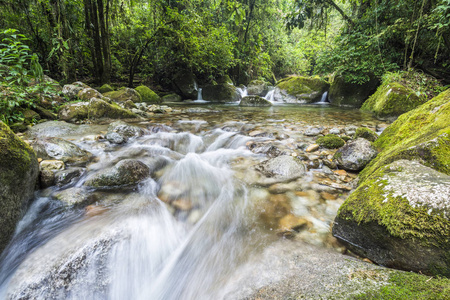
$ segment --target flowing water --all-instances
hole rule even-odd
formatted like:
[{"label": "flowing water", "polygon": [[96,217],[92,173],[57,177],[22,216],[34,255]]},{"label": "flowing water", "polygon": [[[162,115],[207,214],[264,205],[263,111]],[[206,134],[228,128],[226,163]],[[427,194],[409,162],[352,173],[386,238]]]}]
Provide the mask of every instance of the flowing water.
[{"label": "flowing water", "polygon": [[[67,185],[39,191],[27,213],[18,225],[14,239],[1,257],[0,274],[0,299],[226,299],[226,288],[235,276],[237,268],[280,237],[267,211],[267,204],[284,197],[291,207],[288,213],[307,218],[309,229],[298,234],[298,238],[323,247],[329,247],[330,225],[343,197],[330,201],[321,199],[313,188],[313,177],[323,171],[311,169],[306,176],[284,185],[284,191],[273,192],[274,187],[259,183],[254,167],[271,156],[267,152],[250,151],[249,144],[258,143],[274,145],[289,155],[301,154],[301,143],[313,143],[313,139],[302,134],[307,126],[344,127],[350,125],[376,126],[377,122],[370,116],[355,110],[344,110],[327,107],[281,105],[268,108],[244,108],[234,105],[201,105],[198,114],[181,106],[168,115],[155,115],[152,120],[134,124],[146,130],[143,136],[131,139],[124,145],[115,145],[102,138],[108,125],[93,126],[89,132],[63,136],[94,155],[94,159],[87,164],[84,175]],[[95,200],[88,206],[67,206],[55,198],[55,194],[70,188],[83,188],[88,177],[126,158],[137,159],[150,166],[152,176],[131,188],[98,190],[90,188],[84,188]]]}]

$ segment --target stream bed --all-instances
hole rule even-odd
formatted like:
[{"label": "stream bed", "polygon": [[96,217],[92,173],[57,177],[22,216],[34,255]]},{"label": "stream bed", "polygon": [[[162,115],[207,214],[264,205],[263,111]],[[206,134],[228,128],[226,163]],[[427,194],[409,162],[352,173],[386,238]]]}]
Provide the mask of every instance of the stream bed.
[{"label": "stream bed", "polygon": [[[206,103],[174,106],[170,113],[154,114],[151,119],[132,123],[125,138],[122,132],[112,130],[110,124],[78,125],[50,122],[37,125],[26,137],[32,142],[58,137],[71,142],[89,154],[84,160],[67,160],[63,169],[71,178],[39,190],[27,213],[18,225],[14,238],[1,257],[0,274],[0,299],[240,299],[297,297],[300,293],[309,299],[342,291],[342,286],[349,286],[354,293],[369,286],[355,275],[356,281],[349,280],[349,275],[375,271],[369,278],[375,284],[384,277],[377,273],[381,268],[340,254],[345,250],[331,235],[331,226],[338,209],[356,183],[357,175],[337,169],[333,164],[334,150],[322,149],[306,151],[318,136],[328,133],[351,137],[357,127],[364,126],[379,131],[387,126],[369,115],[356,110],[334,108],[327,105],[275,105],[269,108],[243,108],[236,105],[214,105]],[[265,162],[293,158],[305,167],[300,175],[283,173],[284,161],[274,168],[274,176],[267,175]],[[143,178],[129,182],[127,173],[120,173],[125,163],[145,170]],[[105,178],[116,183],[106,185]]]}]

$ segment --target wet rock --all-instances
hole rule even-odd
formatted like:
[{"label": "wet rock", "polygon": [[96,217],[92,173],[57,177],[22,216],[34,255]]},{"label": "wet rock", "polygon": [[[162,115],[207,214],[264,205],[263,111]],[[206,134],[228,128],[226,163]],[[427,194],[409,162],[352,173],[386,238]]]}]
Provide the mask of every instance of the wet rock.
[{"label": "wet rock", "polygon": [[337,128],[332,128],[329,130],[329,134],[333,134],[338,135],[341,133],[341,129]]},{"label": "wet rock", "polygon": [[48,160],[49,159],[61,160],[65,163],[72,164],[82,164],[87,162],[92,156],[92,154],[82,149],[76,145],[70,142],[63,139],[54,137],[39,139],[31,143],[32,148],[35,150],[38,157]]},{"label": "wet rock", "polygon": [[298,217],[292,214],[287,214],[287,215],[280,219],[279,223],[278,224],[278,233],[286,237],[291,237],[296,234],[295,233],[308,226],[308,222],[306,219]]},{"label": "wet rock", "polygon": [[131,138],[143,136],[144,132],[142,128],[128,124],[122,121],[115,121],[108,126],[108,131],[106,135],[107,140],[113,143],[120,144],[126,142]]},{"label": "wet rock", "polygon": [[56,185],[61,186],[74,183],[77,180],[84,174],[85,168],[73,167],[65,170],[57,171],[54,175],[55,180],[54,181]]},{"label": "wet rock", "polygon": [[304,135],[309,136],[316,136],[322,133],[323,129],[322,127],[311,127],[311,126],[309,127],[305,130]]},{"label": "wet rock", "polygon": [[183,71],[175,74],[172,79],[172,84],[175,92],[176,92],[183,96],[183,98],[188,99],[197,99],[198,93],[198,89],[195,76],[194,74],[190,72]]},{"label": "wet rock", "polygon": [[135,90],[130,88],[123,88],[116,91],[109,92],[104,94],[104,96],[110,98],[112,101],[117,102],[124,102],[128,100],[130,100],[134,102],[141,102],[142,98],[139,93]]},{"label": "wet rock", "polygon": [[344,77],[340,76],[337,76],[332,83],[329,91],[328,98],[331,104],[336,106],[361,107],[361,106],[367,98],[375,92],[379,84],[379,80],[372,76],[368,82],[360,85],[361,84],[350,83],[345,81]]},{"label": "wet rock", "polygon": [[65,169],[65,165],[63,161],[59,160],[44,160],[40,162],[40,169],[41,171],[45,170],[56,171],[63,170]]},{"label": "wet rock", "polygon": [[227,83],[222,83],[224,84],[210,85],[203,87],[202,91],[203,99],[208,101],[221,102],[238,102],[241,98],[240,94],[236,87]]},{"label": "wet rock", "polygon": [[94,195],[90,193],[87,189],[78,187],[74,187],[55,193],[54,196],[55,198],[60,201],[67,205],[71,206],[76,205],[83,205],[94,202],[96,199]]},{"label": "wet rock", "polygon": [[58,115],[61,120],[68,121],[74,121],[88,119],[110,118],[115,119],[134,118],[139,117],[130,111],[119,106],[115,103],[108,103],[102,99],[93,98],[88,102],[83,102],[67,104],[61,108]]},{"label": "wet rock", "polygon": [[267,107],[272,106],[272,103],[269,101],[261,97],[253,95],[254,96],[249,96],[243,97],[239,105],[241,106],[260,107]]},{"label": "wet rock", "polygon": [[347,136],[354,136],[354,133],[355,135],[357,128],[358,130],[358,127],[354,125],[349,125],[344,128],[344,131]]},{"label": "wet rock", "polygon": [[151,132],[153,133],[164,132],[171,132],[174,130],[169,126],[161,124],[157,124],[155,125],[150,125],[146,128]]},{"label": "wet rock", "polygon": [[318,150],[319,150],[320,146],[317,144],[311,144],[313,145],[309,145],[305,150],[307,152],[314,152]]},{"label": "wet rock", "polygon": [[436,171],[417,162],[405,160],[398,160],[379,169],[365,179],[343,204],[336,219],[333,229],[333,234],[354,252],[384,266],[404,269],[429,274],[438,274],[450,277],[450,262],[448,258],[450,223],[450,205],[449,201],[450,189],[450,176]]},{"label": "wet rock", "polygon": [[350,142],[349,142],[343,147],[338,150],[334,156],[334,157],[339,167],[349,171],[359,171],[363,169],[368,163],[376,157],[378,153],[377,149],[371,143],[365,139],[359,138],[355,140]]},{"label": "wet rock", "polygon": [[265,227],[270,230],[278,228],[278,224],[280,219],[289,214],[291,210],[291,206],[289,202],[289,198],[284,194],[277,194],[275,195],[271,195],[268,200],[261,204],[262,205],[259,209],[260,213],[260,217]]},{"label": "wet rock", "polygon": [[130,159],[124,159],[118,163],[113,167],[99,172],[91,176],[86,180],[85,185],[100,188],[104,188],[123,187],[136,185],[136,184],[149,177],[150,177],[150,168],[145,164],[138,160]]},{"label": "wet rock", "polygon": [[323,164],[331,169],[335,169],[337,168],[337,164],[334,161],[327,158],[322,160]]},{"label": "wet rock", "polygon": [[39,185],[42,189],[50,187],[54,185],[55,183],[55,175],[53,171],[51,170],[41,170],[39,173]]},{"label": "wet rock", "polygon": [[261,80],[252,80],[249,84],[247,90],[248,95],[255,95],[260,96],[262,97],[266,95],[268,91],[268,87],[267,83]]},{"label": "wet rock", "polygon": [[265,176],[271,178],[281,181],[291,181],[302,176],[306,173],[306,168],[304,164],[299,160],[291,156],[283,155],[275,158],[270,159],[258,165],[258,166],[255,168]]},{"label": "wet rock", "polygon": [[364,138],[371,142],[374,142],[378,137],[378,135],[373,131],[365,127],[359,127],[355,132],[354,138]]},{"label": "wet rock", "polygon": [[97,90],[90,88],[86,88],[81,90],[80,90],[77,95],[78,98],[84,101],[88,101],[93,98],[101,98],[102,96]]},{"label": "wet rock", "polygon": [[274,96],[275,101],[293,103],[311,103],[320,100],[323,93],[327,91],[329,87],[329,83],[322,79],[318,77],[290,76],[292,77],[285,78],[279,81],[275,89]]},{"label": "wet rock", "polygon": [[265,154],[270,157],[276,157],[281,155],[284,154],[279,148],[270,143],[260,143],[252,141],[251,141],[247,143],[246,144],[247,148],[253,152],[253,153],[260,154]]}]

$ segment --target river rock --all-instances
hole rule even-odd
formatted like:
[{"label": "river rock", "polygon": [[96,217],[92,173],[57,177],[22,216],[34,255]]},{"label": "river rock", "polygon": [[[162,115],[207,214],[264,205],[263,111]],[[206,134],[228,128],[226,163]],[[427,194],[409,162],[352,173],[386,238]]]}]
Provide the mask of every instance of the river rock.
[{"label": "river rock", "polygon": [[107,140],[113,143],[120,144],[128,141],[128,139],[135,137],[139,137],[143,135],[144,131],[142,128],[128,124],[122,121],[115,121],[108,126],[108,131],[106,135]]},{"label": "river rock", "polygon": [[253,95],[254,96],[249,96],[243,97],[239,105],[242,106],[248,106],[265,107],[272,106],[272,103],[269,101],[261,97]]},{"label": "river rock", "polygon": [[258,166],[255,168],[265,176],[269,178],[273,178],[279,181],[291,181],[298,178],[304,176],[307,170],[305,165],[299,160],[291,156],[286,155],[282,155],[277,157],[270,159],[258,165]]},{"label": "river rock", "polygon": [[64,95],[65,96],[71,100],[75,100],[76,99],[79,92],[84,89],[89,87],[86,85],[85,87],[78,85],[73,84],[69,84],[63,86],[62,92]]},{"label": "river rock", "polygon": [[238,102],[241,98],[240,94],[236,87],[227,83],[222,84],[210,85],[203,87],[202,92],[203,99],[208,101],[221,102]]},{"label": "river rock", "polygon": [[121,107],[115,103],[108,103],[105,101],[97,98],[93,98],[88,102],[84,102],[74,103],[68,104],[62,107],[59,112],[59,119],[66,121],[74,121],[88,119],[110,118],[115,119],[133,118],[137,118],[138,116],[127,109]]},{"label": "river rock", "polygon": [[86,88],[81,90],[80,90],[77,95],[78,98],[84,101],[88,101],[93,98],[100,98],[103,96],[97,90],[90,88]]},{"label": "river rock", "polygon": [[136,88],[136,90],[139,94],[141,96],[142,102],[154,104],[158,104],[161,103],[161,99],[156,93],[146,86],[141,85]]},{"label": "river rock", "polygon": [[87,162],[93,155],[82,149],[76,145],[70,142],[63,139],[54,137],[50,137],[36,140],[30,144],[35,151],[38,157],[44,159],[51,159],[60,160],[65,163],[72,164],[82,164]]},{"label": "river rock", "polygon": [[262,97],[264,97],[267,93],[268,91],[268,87],[267,83],[261,80],[252,80],[249,84],[247,90],[248,95],[256,95]]},{"label": "river rock", "polygon": [[59,186],[63,186],[65,185],[74,183],[76,181],[84,174],[85,170],[84,168],[76,167],[72,167],[65,170],[61,170],[56,172],[54,175],[54,183]]},{"label": "river rock", "polygon": [[114,90],[109,84],[105,84],[103,85],[99,88],[97,89],[99,93],[103,94],[109,92],[114,91]]},{"label": "river rock", "polygon": [[166,102],[180,102],[182,101],[182,97],[180,95],[174,93],[166,95],[161,98],[161,102],[165,103]]},{"label": "river rock", "polygon": [[379,80],[374,77],[370,77],[369,81],[363,84],[350,83],[345,81],[344,77],[340,76],[337,76],[332,83],[329,91],[328,98],[331,104],[337,106],[341,106],[354,107],[359,108],[367,99],[371,95],[375,92],[379,84]]},{"label": "river rock", "polygon": [[395,120],[398,116],[415,108],[421,105],[427,101],[427,98],[423,96],[419,97],[412,89],[408,88],[397,82],[385,82],[377,89],[376,93],[369,97],[364,103],[361,108],[362,111],[372,112],[377,118],[387,120]]},{"label": "river rock", "polygon": [[66,169],[65,168],[65,165],[63,161],[59,160],[44,160],[40,162],[40,168],[41,172],[43,170],[57,171]]},{"label": "river rock", "polygon": [[321,134],[324,129],[323,127],[318,127],[310,126],[305,130],[304,135],[309,136],[316,136],[320,134]]},{"label": "river rock", "polygon": [[329,88],[329,83],[319,77],[310,77],[296,76],[292,76],[283,79],[279,81],[275,89],[274,94],[274,100],[279,102],[296,103],[310,103],[315,102],[320,100],[322,96]]},{"label": "river rock", "polygon": [[340,209],[333,228],[333,234],[357,254],[364,256],[377,263],[385,266],[416,271],[428,274],[438,274],[450,276],[450,262],[448,258],[448,251],[450,247],[450,204],[449,200],[450,190],[450,176],[436,171],[417,162],[405,160],[399,160],[379,169],[364,180],[345,202]]},{"label": "river rock", "polygon": [[356,140],[349,142],[344,146],[337,151],[334,157],[339,167],[349,171],[359,171],[363,169],[369,162],[377,156],[378,152],[371,142],[368,141],[368,140],[361,138],[356,139]]},{"label": "river rock", "polygon": [[24,214],[30,200],[32,199],[39,172],[39,166],[35,152],[24,142],[20,139],[2,122],[0,122],[0,217],[0,253],[12,237],[17,223]]},{"label": "river rock", "polygon": [[117,102],[124,102],[128,100],[130,100],[134,102],[141,102],[142,98],[139,93],[135,90],[130,88],[123,88],[116,91],[109,92],[104,94],[104,96],[110,98],[112,101]]},{"label": "river rock", "polygon": [[150,168],[145,164],[138,160],[130,159],[124,159],[118,163],[113,167],[99,172],[91,176],[86,180],[85,185],[100,188],[104,188],[121,187],[132,186],[136,184],[149,177],[150,177]]},{"label": "river rock", "polygon": [[354,138],[364,138],[369,141],[371,142],[375,142],[375,141],[378,137],[378,135],[373,131],[365,127],[359,127],[355,132]]},{"label": "river rock", "polygon": [[72,206],[73,205],[85,205],[94,202],[96,199],[94,195],[90,193],[89,192],[86,188],[80,187],[72,187],[56,193],[54,196],[56,199],[62,202],[66,205]]}]

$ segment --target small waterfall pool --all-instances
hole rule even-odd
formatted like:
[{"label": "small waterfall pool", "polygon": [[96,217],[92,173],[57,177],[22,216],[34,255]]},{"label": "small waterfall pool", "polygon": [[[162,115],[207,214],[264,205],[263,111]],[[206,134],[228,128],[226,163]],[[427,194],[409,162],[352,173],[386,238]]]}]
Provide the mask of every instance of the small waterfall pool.
[{"label": "small waterfall pool", "polygon": [[[281,219],[300,218],[308,224],[293,237],[323,248],[334,248],[330,232],[330,225],[348,190],[343,190],[327,199],[315,186],[334,174],[321,166],[311,167],[305,176],[288,182],[263,181],[254,167],[281,153],[294,157],[304,155],[304,146],[314,142],[314,138],[302,134],[311,126],[344,129],[349,126],[377,126],[378,122],[369,115],[358,111],[314,106],[279,105],[268,109],[244,108],[234,105],[200,105],[203,110],[189,112],[188,108],[200,107],[179,105],[171,115],[155,115],[154,119],[132,124],[144,129],[144,135],[130,139],[126,144],[116,145],[104,139],[108,124],[93,126],[86,132],[63,136],[94,155],[93,159],[83,167],[83,175],[69,184],[38,191],[35,200],[18,226],[15,237],[1,257],[0,272],[0,299],[225,299],[230,289],[235,289],[241,284],[235,281],[239,267],[284,235],[281,224]],[[151,168],[151,176],[134,186],[117,189],[98,189],[85,187],[86,181],[97,172],[128,158],[139,160]],[[81,187],[91,199],[89,205],[67,206],[57,199],[58,192]],[[347,184],[341,173],[341,185]]]}]

